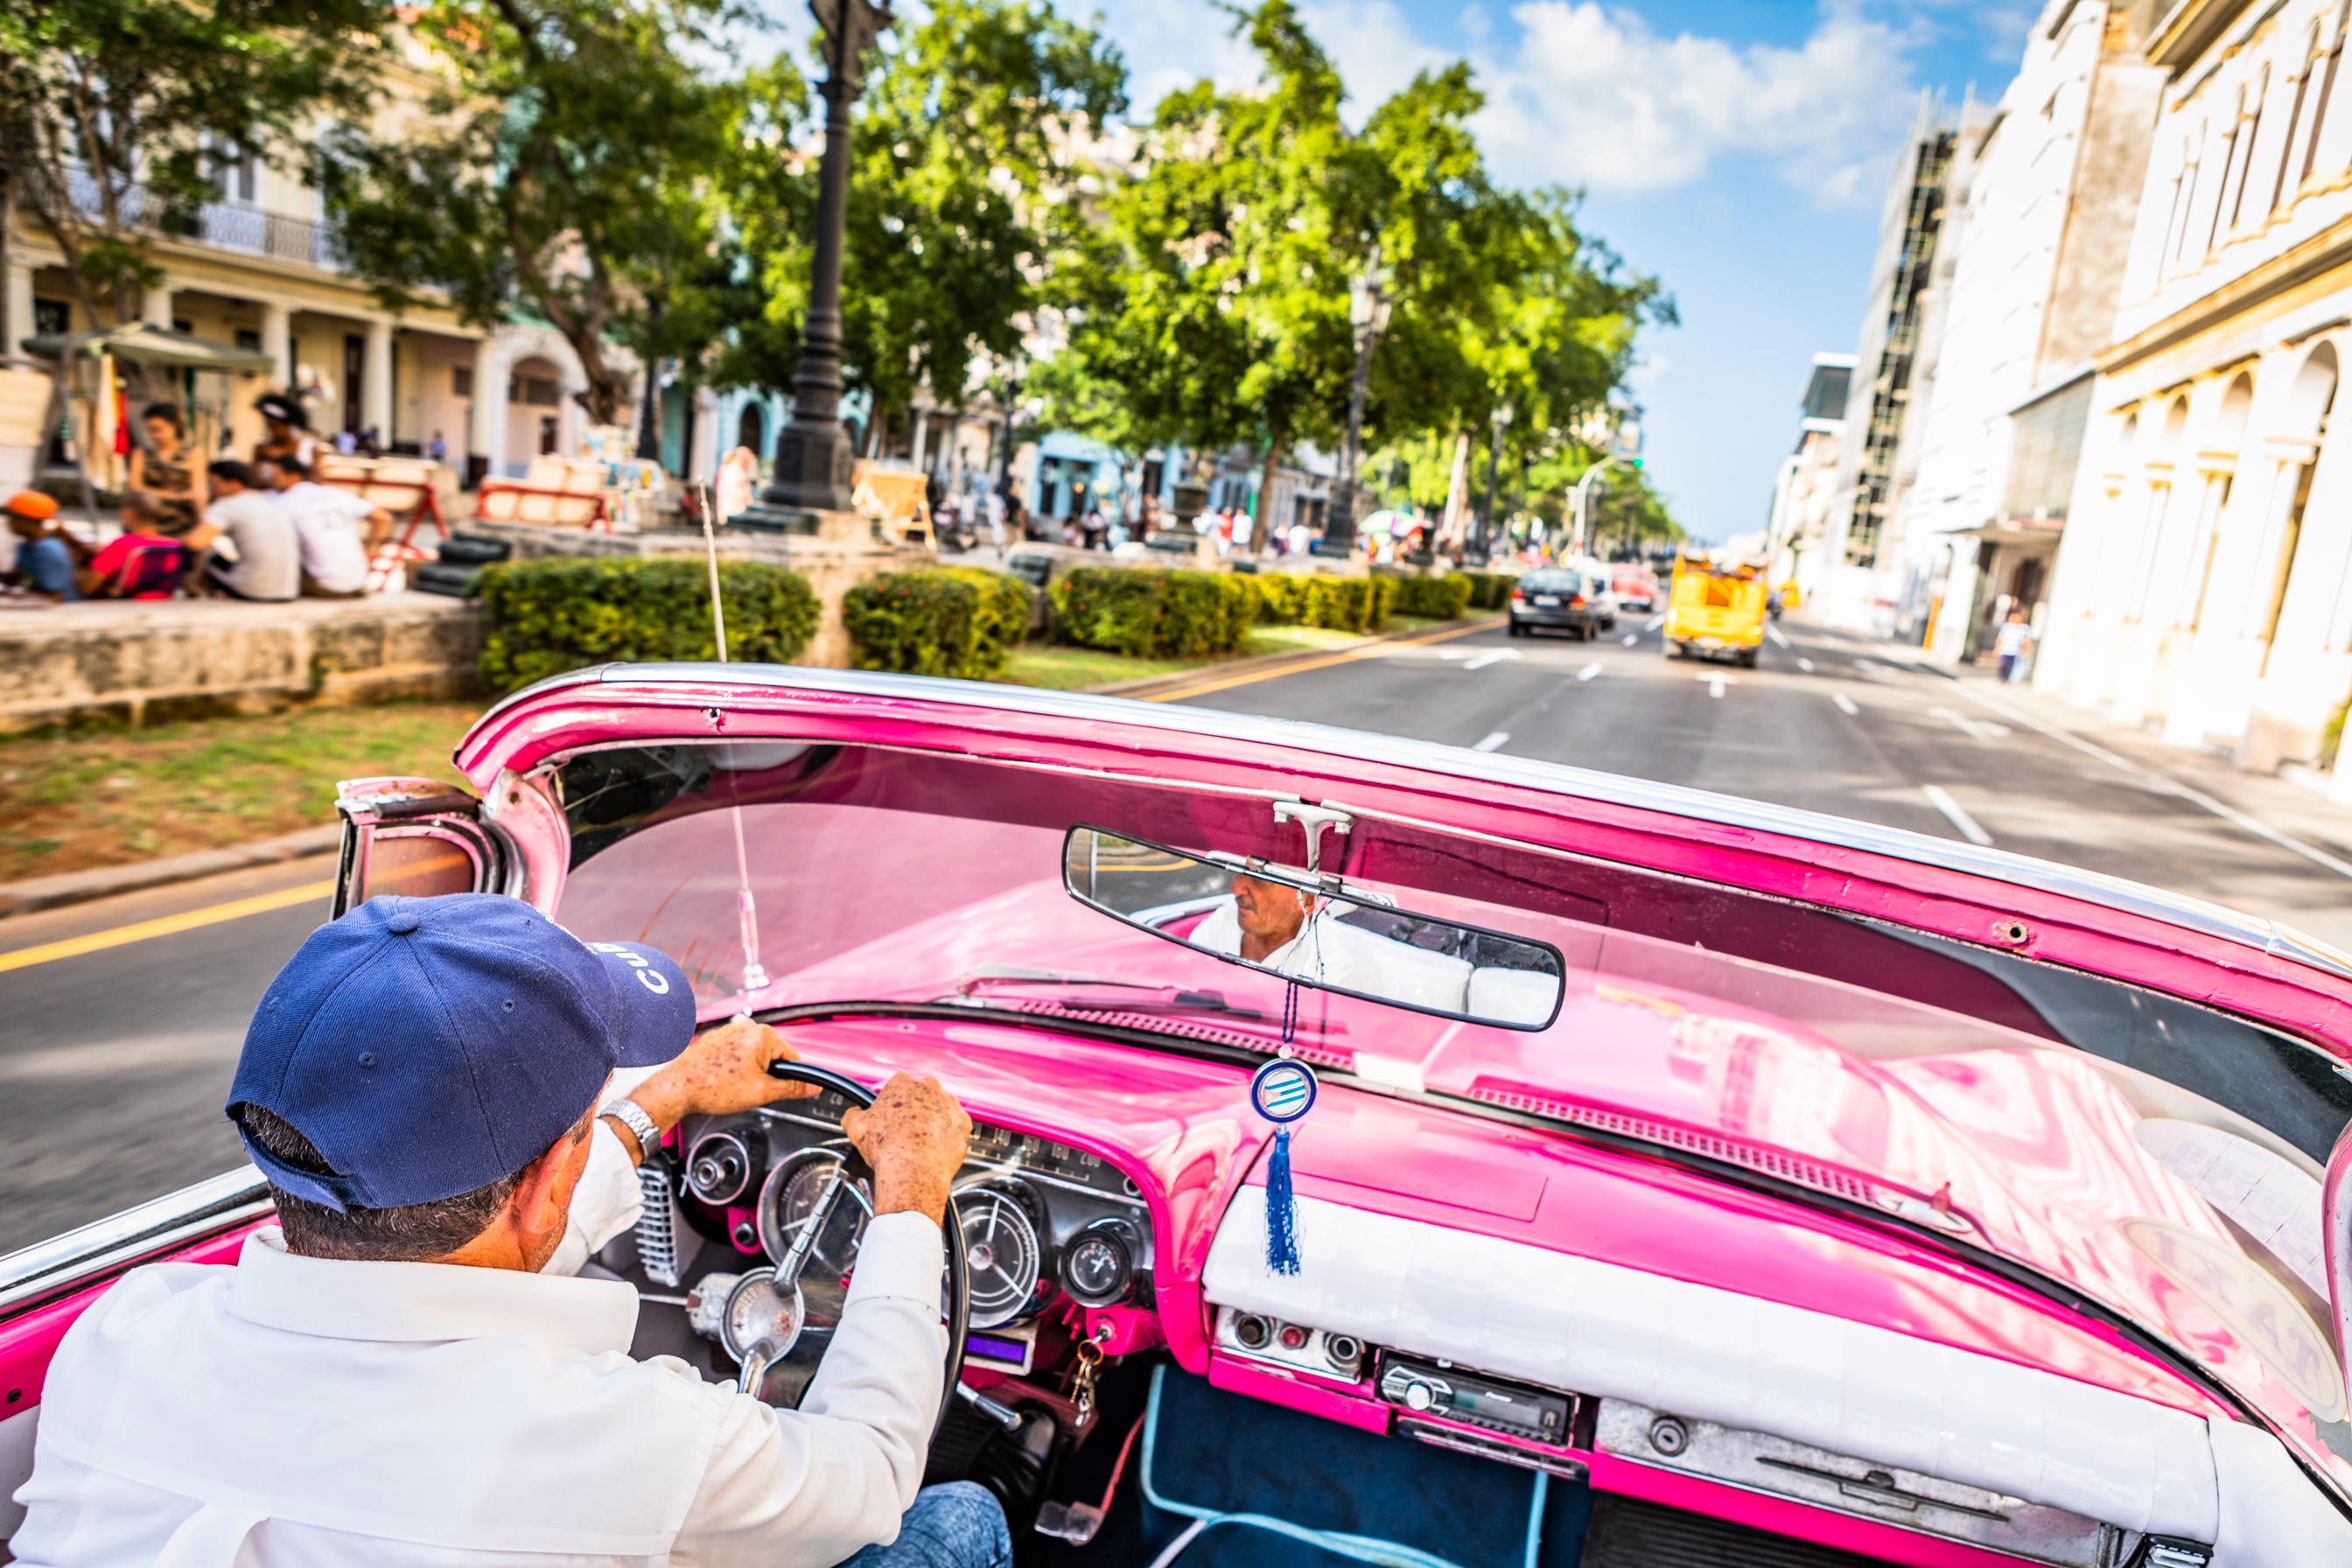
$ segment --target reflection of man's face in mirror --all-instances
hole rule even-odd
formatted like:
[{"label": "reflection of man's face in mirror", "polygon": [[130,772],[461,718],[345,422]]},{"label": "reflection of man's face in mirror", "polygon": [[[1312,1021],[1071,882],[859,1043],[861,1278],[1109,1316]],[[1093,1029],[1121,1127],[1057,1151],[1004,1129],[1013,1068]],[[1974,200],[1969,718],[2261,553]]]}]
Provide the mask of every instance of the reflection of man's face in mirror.
[{"label": "reflection of man's face in mirror", "polygon": [[1306,896],[1290,887],[1238,873],[1231,882],[1241,933],[1240,956],[1253,962],[1265,962],[1272,953],[1297,938],[1309,910]]}]

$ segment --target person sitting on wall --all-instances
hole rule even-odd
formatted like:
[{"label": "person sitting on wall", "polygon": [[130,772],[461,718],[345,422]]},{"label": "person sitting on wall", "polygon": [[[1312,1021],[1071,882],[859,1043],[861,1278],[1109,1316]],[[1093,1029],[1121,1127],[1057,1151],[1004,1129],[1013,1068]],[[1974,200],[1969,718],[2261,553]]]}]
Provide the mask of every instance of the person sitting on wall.
[{"label": "person sitting on wall", "polygon": [[[90,599],[164,600],[172,597],[185,575],[192,550],[184,541],[166,531],[176,521],[167,510],[164,500],[147,491],[135,489],[125,492],[121,515],[122,532],[99,551],[76,575],[82,595]],[[187,536],[208,543],[212,531],[199,524],[197,532]]]},{"label": "person sitting on wall", "polygon": [[254,405],[266,420],[266,437],[256,445],[251,458],[256,462],[282,456],[294,458],[306,471],[315,464],[320,443],[309,433],[307,414],[299,401],[289,394],[273,392],[264,395]]},{"label": "person sitting on wall", "polygon": [[[314,483],[304,466],[290,457],[282,456],[256,465],[257,478],[272,491],[294,524],[301,550],[302,597],[357,600],[366,593],[370,554],[390,535],[394,521],[385,510],[372,506],[354,492]],[[362,521],[369,526],[363,540],[359,528]]]},{"label": "person sitting on wall", "polygon": [[93,554],[91,548],[57,524],[58,502],[46,493],[28,489],[16,492],[5,503],[8,527],[18,542],[15,567],[0,575],[1,580],[53,603],[82,598],[78,573],[88,566]]},{"label": "person sitting on wall", "polygon": [[263,602],[289,602],[300,595],[300,542],[292,518],[269,491],[257,486],[247,464],[223,459],[209,466],[215,500],[205,512],[205,521],[226,536],[232,547],[232,556],[212,554],[194,584],[208,593],[236,599]]},{"label": "person sitting on wall", "polygon": [[178,405],[157,401],[142,410],[143,442],[133,444],[129,458],[128,489],[147,494],[159,504],[153,519],[160,531],[173,539],[184,539],[198,530],[202,511],[208,501],[204,475],[187,444],[185,426]]}]

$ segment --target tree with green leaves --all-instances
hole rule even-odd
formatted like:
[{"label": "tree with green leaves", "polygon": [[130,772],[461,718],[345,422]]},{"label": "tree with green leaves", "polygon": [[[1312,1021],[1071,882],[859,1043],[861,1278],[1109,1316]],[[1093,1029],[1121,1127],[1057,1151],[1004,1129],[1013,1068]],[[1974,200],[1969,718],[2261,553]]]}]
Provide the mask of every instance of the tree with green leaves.
[{"label": "tree with green leaves", "polygon": [[677,306],[719,241],[709,188],[721,159],[736,85],[714,80],[693,61],[728,16],[724,0],[443,0],[415,25],[448,62],[446,78],[416,117],[384,137],[349,123],[328,147],[325,186],[349,261],[395,308],[424,291],[444,293],[468,322],[488,327],[529,313],[552,325],[578,356],[587,384],[581,400],[592,422],[614,425],[625,417],[629,376],[609,351],[614,342],[661,340],[653,318]]},{"label": "tree with green leaves", "polygon": [[[921,388],[941,405],[961,405],[981,358],[1013,355],[1086,227],[1080,195],[1095,173],[1073,151],[1126,111],[1125,68],[1117,50],[1098,32],[1019,0],[936,0],[875,61],[856,112],[844,270],[844,380],[869,394],[878,413],[908,408]],[[797,359],[800,295],[806,283],[814,158],[791,163],[775,155],[793,94],[773,72],[749,102],[744,124],[730,140],[732,209],[749,268],[767,283],[757,310],[738,321],[734,343],[721,356],[729,381],[787,389]]]},{"label": "tree with green leaves", "polygon": [[[0,168],[10,201],[58,247],[86,317],[100,323],[138,320],[145,291],[163,281],[151,247],[160,236],[184,233],[207,204],[218,200],[223,173],[254,156],[277,165],[310,142],[321,110],[364,113],[376,96],[391,10],[375,0],[39,0],[0,7]],[[9,322],[11,334],[28,332],[31,322]]]},{"label": "tree with green leaves", "polygon": [[1212,448],[1249,443],[1265,453],[1266,494],[1276,465],[1300,442],[1333,443],[1343,418],[1356,351],[1349,316],[1349,280],[1376,256],[1391,313],[1372,362],[1367,445],[1438,437],[1441,496],[1458,430],[1483,432],[1499,403],[1515,407],[1511,458],[1559,446],[1577,416],[1598,405],[1627,371],[1640,318],[1671,321],[1673,309],[1654,279],[1625,275],[1615,257],[1578,232],[1568,193],[1506,191],[1490,179],[1470,125],[1484,102],[1466,64],[1423,73],[1350,132],[1341,119],[1342,81],[1289,0],[1265,0],[1238,20],[1264,65],[1261,83],[1228,93],[1205,81],[1164,100],[1145,141],[1143,170],[1108,199],[1108,231],[1072,290],[1070,347],[1050,368],[1055,417],[1084,430]]}]

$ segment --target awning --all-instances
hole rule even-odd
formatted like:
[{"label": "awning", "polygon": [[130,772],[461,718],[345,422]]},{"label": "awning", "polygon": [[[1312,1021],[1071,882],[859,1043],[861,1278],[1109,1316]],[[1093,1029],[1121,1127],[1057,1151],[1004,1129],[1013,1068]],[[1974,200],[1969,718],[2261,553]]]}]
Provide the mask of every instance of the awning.
[{"label": "awning", "polygon": [[141,321],[101,331],[43,335],[23,340],[21,346],[27,353],[45,359],[95,358],[105,353],[124,361],[227,374],[260,374],[277,371],[277,363],[268,353],[226,345]]}]

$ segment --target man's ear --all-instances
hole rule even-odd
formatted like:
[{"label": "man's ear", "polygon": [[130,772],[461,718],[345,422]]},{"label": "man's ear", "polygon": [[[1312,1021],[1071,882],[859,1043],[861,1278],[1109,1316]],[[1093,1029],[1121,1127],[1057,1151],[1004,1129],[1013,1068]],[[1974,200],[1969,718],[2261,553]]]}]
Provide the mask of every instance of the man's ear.
[{"label": "man's ear", "polygon": [[580,1154],[588,1139],[574,1141],[568,1135],[559,1138],[548,1151],[524,1169],[509,1205],[520,1229],[535,1233],[564,1222],[570,1195],[565,1177],[567,1167],[574,1156]]}]

